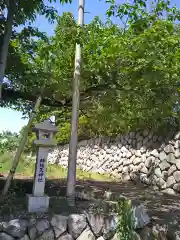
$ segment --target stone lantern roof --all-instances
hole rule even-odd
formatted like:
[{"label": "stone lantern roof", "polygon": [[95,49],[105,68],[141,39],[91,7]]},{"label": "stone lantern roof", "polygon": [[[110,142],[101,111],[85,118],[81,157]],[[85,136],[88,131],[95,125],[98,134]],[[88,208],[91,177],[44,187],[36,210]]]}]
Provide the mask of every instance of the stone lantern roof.
[{"label": "stone lantern roof", "polygon": [[36,123],[34,126],[33,130],[34,132],[43,131],[47,132],[56,133],[59,131],[57,127],[49,122],[49,120],[44,120],[44,121],[40,123]]}]

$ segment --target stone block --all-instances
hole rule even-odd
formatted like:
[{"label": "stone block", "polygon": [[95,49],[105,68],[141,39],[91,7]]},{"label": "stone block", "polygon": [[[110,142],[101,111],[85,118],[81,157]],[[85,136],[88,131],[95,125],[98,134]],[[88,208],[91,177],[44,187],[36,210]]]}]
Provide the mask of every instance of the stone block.
[{"label": "stone block", "polygon": [[51,225],[54,229],[54,231],[56,238],[60,236],[62,233],[66,232],[67,227],[67,223],[68,217],[66,216],[58,215],[54,215],[51,221]]},{"label": "stone block", "polygon": [[46,195],[39,197],[34,196],[30,194],[28,194],[27,197],[28,212],[47,212],[49,208],[49,197]]},{"label": "stone block", "polygon": [[176,182],[176,181],[173,176],[169,176],[171,177],[168,177],[167,182],[167,187],[172,187]]},{"label": "stone block", "polygon": [[78,240],[86,240],[84,239],[89,240],[96,240],[96,238],[93,233],[92,233],[90,229],[86,228],[88,229],[85,229],[77,239]]},{"label": "stone block", "polygon": [[148,224],[150,223],[150,219],[145,208],[141,205],[134,207],[133,212],[134,212],[135,224],[135,228],[137,229],[142,228]]},{"label": "stone block", "polygon": [[177,169],[175,165],[172,165],[168,170],[168,176],[172,175],[176,170]]},{"label": "stone block", "polygon": [[178,182],[179,184],[180,180],[180,171],[175,171],[173,174],[174,177],[177,183]]},{"label": "stone block", "polygon": [[4,232],[10,235],[15,238],[21,238],[25,235],[28,224],[28,221],[20,219],[14,219],[8,222],[4,222],[2,226],[3,228],[3,232]]},{"label": "stone block", "polygon": [[68,227],[70,235],[74,238],[77,239],[81,234],[87,226],[86,217],[84,214],[78,215],[80,214],[71,214],[70,216],[69,214],[68,221]]}]

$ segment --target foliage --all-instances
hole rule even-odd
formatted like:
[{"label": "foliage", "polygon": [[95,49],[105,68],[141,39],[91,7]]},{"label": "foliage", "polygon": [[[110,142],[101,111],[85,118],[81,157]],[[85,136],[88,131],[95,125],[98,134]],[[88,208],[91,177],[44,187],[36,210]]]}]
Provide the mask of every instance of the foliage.
[{"label": "foliage", "polygon": [[0,133],[0,154],[1,154],[7,151],[9,152],[13,152],[17,147],[19,143],[19,135],[17,133],[13,133],[9,131],[2,131],[4,132]]},{"label": "foliage", "polygon": [[[79,128],[79,138],[87,138],[105,135],[111,136],[133,130],[137,130],[143,128],[150,128],[154,130],[165,129],[172,124],[179,125],[180,116],[179,107],[179,72],[180,60],[179,56],[180,42],[180,30],[179,25],[174,24],[174,20],[179,18],[179,13],[177,9],[169,7],[169,1],[166,4],[160,1],[153,7],[151,12],[147,12],[146,7],[146,1],[137,1],[133,4],[115,6],[115,2],[111,1],[114,8],[109,14],[113,14],[123,20],[127,17],[127,25],[124,29],[110,22],[103,23],[96,17],[90,24],[84,25],[82,30],[79,29],[71,13],[65,13],[58,18],[57,25],[54,36],[50,37],[43,35],[40,40],[31,39],[27,38],[27,42],[17,38],[12,42],[11,46],[16,56],[20,56],[20,61],[24,67],[16,71],[10,71],[8,77],[11,81],[13,87],[24,92],[29,92],[37,96],[41,94],[55,100],[61,101],[65,106],[60,109],[56,108],[42,107],[36,119],[36,122],[55,114],[57,120],[57,124],[60,130],[57,137],[59,143],[68,143],[70,128],[71,106],[71,81],[74,69],[74,51],[77,40],[83,47],[82,57],[83,55],[82,75],[80,86],[81,98]],[[25,113],[29,113],[33,105],[28,102],[22,103],[20,100],[18,104],[13,103],[17,108]],[[167,18],[163,17],[164,11],[168,13]]]},{"label": "foliage", "polygon": [[[10,37],[12,41],[17,38],[17,36],[21,38],[22,42],[26,42],[27,46],[26,47],[30,48],[30,46],[34,48],[35,41],[32,40],[32,35],[35,36],[40,37],[41,33],[36,29],[32,27],[32,23],[36,20],[37,15],[42,15],[46,17],[50,23],[55,21],[57,17],[57,10],[53,7],[53,3],[58,2],[61,4],[71,2],[71,0],[58,0],[60,1],[52,0],[45,1],[41,0],[35,0],[32,2],[25,0],[26,1],[16,0],[0,0],[0,14],[1,12],[0,19],[0,52],[6,52],[9,48],[4,49],[5,45],[3,43],[7,37],[7,30],[12,28],[10,25],[12,25],[13,32],[11,37],[8,34],[8,40]],[[8,52],[8,58],[9,58],[7,63],[10,69],[6,69],[5,77],[12,73],[17,74],[17,70],[16,68],[18,65],[18,69],[22,74],[21,68],[25,68],[23,61],[20,61],[20,56],[17,55],[17,51],[12,47],[13,43]],[[11,15],[13,19],[13,23],[7,22]],[[21,34],[17,29],[17,27],[22,27]],[[29,35],[30,40],[27,41],[27,35]],[[4,76],[4,72],[0,74]],[[5,58],[3,61],[5,61],[6,57]],[[16,60],[18,60],[17,62],[16,64]]]},{"label": "foliage", "polygon": [[117,228],[116,230],[118,235],[121,240],[132,240],[134,237],[134,233],[135,227],[134,222],[134,218],[132,206],[131,200],[129,200],[121,198],[122,199],[119,199],[117,204],[118,218]]},{"label": "foliage", "polygon": [[172,8],[170,0],[164,1],[165,0],[160,0],[152,2],[150,1],[150,6],[147,5],[149,5],[149,1],[147,0],[136,0],[132,2],[134,3],[128,2],[126,2],[122,4],[118,4],[115,0],[106,0],[106,2],[110,4],[110,6],[107,12],[108,17],[114,16],[119,17],[125,28],[127,27],[140,28],[149,26],[154,22],[159,19],[165,19],[173,22],[180,19],[180,12],[178,8],[174,6]]}]

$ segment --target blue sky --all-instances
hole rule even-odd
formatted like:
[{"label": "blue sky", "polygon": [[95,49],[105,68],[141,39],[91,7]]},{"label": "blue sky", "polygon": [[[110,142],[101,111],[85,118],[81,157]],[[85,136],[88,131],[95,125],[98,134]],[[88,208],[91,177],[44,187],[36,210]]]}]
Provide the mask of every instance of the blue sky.
[{"label": "blue sky", "polygon": [[[22,120],[22,114],[19,112],[8,109],[6,109],[0,108],[0,132],[4,130],[9,130],[13,132],[19,132],[19,131],[27,122],[27,120]],[[86,0],[85,3],[85,12],[89,12],[85,14],[85,23],[87,23],[91,21],[95,16],[99,16],[102,20],[105,20],[106,18],[105,14],[108,7],[108,6],[109,5],[105,4],[105,0]],[[63,12],[72,12],[75,18],[77,19],[78,0],[73,0],[73,4],[64,4],[66,5],[55,4],[60,16]],[[47,32],[51,36],[55,27],[54,23],[53,25],[49,24],[47,20],[44,18],[40,16],[38,16],[36,21],[34,25],[38,27],[41,31]],[[172,4],[176,4],[177,7],[180,8],[180,0],[171,0]],[[120,0],[117,2],[122,3],[123,1],[124,0]]]}]

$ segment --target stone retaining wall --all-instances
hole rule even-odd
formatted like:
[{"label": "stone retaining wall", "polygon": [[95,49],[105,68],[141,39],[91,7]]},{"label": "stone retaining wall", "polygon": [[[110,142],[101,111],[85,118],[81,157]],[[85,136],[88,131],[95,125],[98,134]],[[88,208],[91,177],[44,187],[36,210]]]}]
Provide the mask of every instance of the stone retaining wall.
[{"label": "stone retaining wall", "polygon": [[[33,218],[29,219],[14,219],[7,222],[0,222],[0,239],[3,240],[76,240],[120,240],[116,231],[117,215],[112,215],[107,217],[103,217],[103,215],[96,214],[96,215],[86,213],[84,214],[69,214],[68,216],[62,215],[53,215],[53,217],[49,217],[38,219]],[[134,233],[134,238],[131,240],[145,240],[149,239],[168,240],[177,240],[180,236],[180,232],[174,229],[167,226],[152,225],[147,218],[147,215],[143,212],[139,210],[138,216],[139,220],[141,219],[136,226],[136,230]],[[146,217],[145,221],[143,221],[142,215]]]},{"label": "stone retaining wall", "polygon": [[[170,132],[165,136],[159,136],[147,131],[142,132],[132,133],[114,138],[104,137],[106,138],[92,139],[79,142],[78,146],[77,161],[77,167],[87,171],[93,171],[101,173],[108,173],[125,181],[130,180],[139,180],[146,184],[155,186],[161,190],[173,194],[180,191],[180,132]],[[67,168],[68,160],[68,151],[69,145],[60,146],[50,153],[48,157],[48,162],[52,164],[57,163]]]},{"label": "stone retaining wall", "polygon": [[[62,215],[54,215],[53,217],[38,219],[15,219],[8,222],[0,222],[0,239],[5,240],[13,240],[17,239],[22,240],[75,240],[73,239],[82,240],[119,240],[116,231],[117,216],[115,215],[104,216],[99,214],[91,214],[86,212],[83,214],[69,214],[68,216]],[[143,227],[149,223],[149,218],[147,214],[142,211],[142,208],[137,208],[138,221],[137,222],[136,227]],[[145,221],[141,221],[143,220],[141,216],[142,214],[146,217]],[[137,237],[138,237],[138,234],[134,233]],[[136,238],[141,239],[142,238]]]}]

